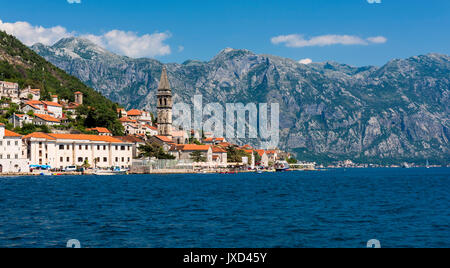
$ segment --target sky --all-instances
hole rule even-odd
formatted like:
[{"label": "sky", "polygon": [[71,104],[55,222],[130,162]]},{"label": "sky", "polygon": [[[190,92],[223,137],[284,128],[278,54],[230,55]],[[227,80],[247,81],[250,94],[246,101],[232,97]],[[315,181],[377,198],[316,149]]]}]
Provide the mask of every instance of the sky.
[{"label": "sky", "polygon": [[224,48],[247,49],[258,54],[270,54],[288,58],[307,64],[314,62],[335,61],[356,66],[373,65],[381,66],[391,59],[402,58],[430,53],[450,54],[450,0],[237,0],[32,0],[0,0],[0,29],[14,35],[29,46],[37,42],[52,45],[63,37],[76,36],[84,37],[115,53],[135,58],[144,57],[155,58],[163,62],[183,62],[187,60],[209,61]]}]

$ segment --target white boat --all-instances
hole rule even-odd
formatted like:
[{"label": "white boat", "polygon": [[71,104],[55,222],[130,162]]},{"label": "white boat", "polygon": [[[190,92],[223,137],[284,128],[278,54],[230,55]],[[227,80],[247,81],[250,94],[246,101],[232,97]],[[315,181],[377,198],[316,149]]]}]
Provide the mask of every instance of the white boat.
[{"label": "white boat", "polygon": [[101,176],[108,176],[121,175],[125,175],[129,172],[128,171],[117,167],[111,170],[96,170],[94,173],[94,175]]},{"label": "white boat", "polygon": [[288,171],[290,168],[290,166],[287,161],[277,161],[275,164],[275,169],[277,172],[281,172]]}]

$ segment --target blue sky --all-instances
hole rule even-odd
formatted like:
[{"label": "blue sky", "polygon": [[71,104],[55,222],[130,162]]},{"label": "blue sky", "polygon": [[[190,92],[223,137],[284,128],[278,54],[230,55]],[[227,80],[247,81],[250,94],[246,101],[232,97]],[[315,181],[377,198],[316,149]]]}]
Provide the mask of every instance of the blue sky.
[{"label": "blue sky", "polygon": [[0,28],[14,34],[27,44],[39,41],[50,44],[62,37],[71,35],[84,36],[117,53],[134,57],[152,57],[165,62],[182,62],[189,59],[208,60],[227,47],[248,49],[259,54],[272,54],[297,60],[310,59],[314,62],[331,60],[354,65],[381,65],[393,58],[403,58],[433,52],[450,54],[450,0],[383,0],[379,3],[369,4],[367,0],[224,0],[165,0],[161,1],[143,0],[83,0],[79,3],[67,3],[71,0],[0,0]]}]

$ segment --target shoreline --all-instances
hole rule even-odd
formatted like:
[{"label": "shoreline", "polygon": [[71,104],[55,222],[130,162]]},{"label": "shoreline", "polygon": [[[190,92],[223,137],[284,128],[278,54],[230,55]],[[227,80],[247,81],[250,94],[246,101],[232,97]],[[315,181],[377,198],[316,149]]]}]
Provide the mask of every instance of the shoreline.
[{"label": "shoreline", "polygon": [[[223,175],[229,174],[250,173],[257,173],[257,170],[222,171],[214,170],[204,170],[200,171],[186,170],[154,170],[151,172],[129,172],[126,174],[113,174],[107,176],[128,175],[169,175],[173,174],[184,175],[214,174]],[[106,176],[104,175],[99,175],[92,172],[42,172],[38,173],[34,172],[21,172],[17,173],[0,173],[0,177],[16,177],[35,176],[33,177],[42,176]],[[391,167],[362,168],[356,167],[337,167],[335,168],[329,168],[311,170],[309,169],[302,170],[304,169],[287,170],[282,172],[278,172],[274,170],[265,170],[261,173],[275,173],[296,172],[316,172],[334,170],[359,169],[426,169],[428,168],[424,167],[413,167],[409,168]],[[450,168],[450,167],[431,167],[430,169]]]}]

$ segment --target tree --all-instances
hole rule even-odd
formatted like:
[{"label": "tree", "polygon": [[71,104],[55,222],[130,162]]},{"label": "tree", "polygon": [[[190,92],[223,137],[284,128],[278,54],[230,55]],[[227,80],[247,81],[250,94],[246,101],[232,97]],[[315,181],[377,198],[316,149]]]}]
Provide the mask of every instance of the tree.
[{"label": "tree", "polygon": [[88,159],[86,159],[83,164],[82,167],[86,169],[90,168],[90,165]]},{"label": "tree", "polygon": [[194,162],[198,162],[196,163],[202,162],[206,162],[206,157],[204,157],[202,152],[200,151],[195,151],[191,153],[190,156]]},{"label": "tree", "polygon": [[162,147],[157,144],[153,143],[152,144],[148,144],[142,145],[138,147],[140,157],[151,158],[156,158],[162,160],[171,160],[175,159],[175,157],[171,155],[166,153]]},{"label": "tree", "polygon": [[290,164],[297,164],[298,162],[298,160],[294,158],[287,158],[286,161]]},{"label": "tree", "polygon": [[228,162],[235,163],[242,163],[242,159],[243,157],[247,157],[250,159],[251,159],[251,155],[242,150],[239,149],[234,146],[231,146],[227,148],[227,156]]}]

